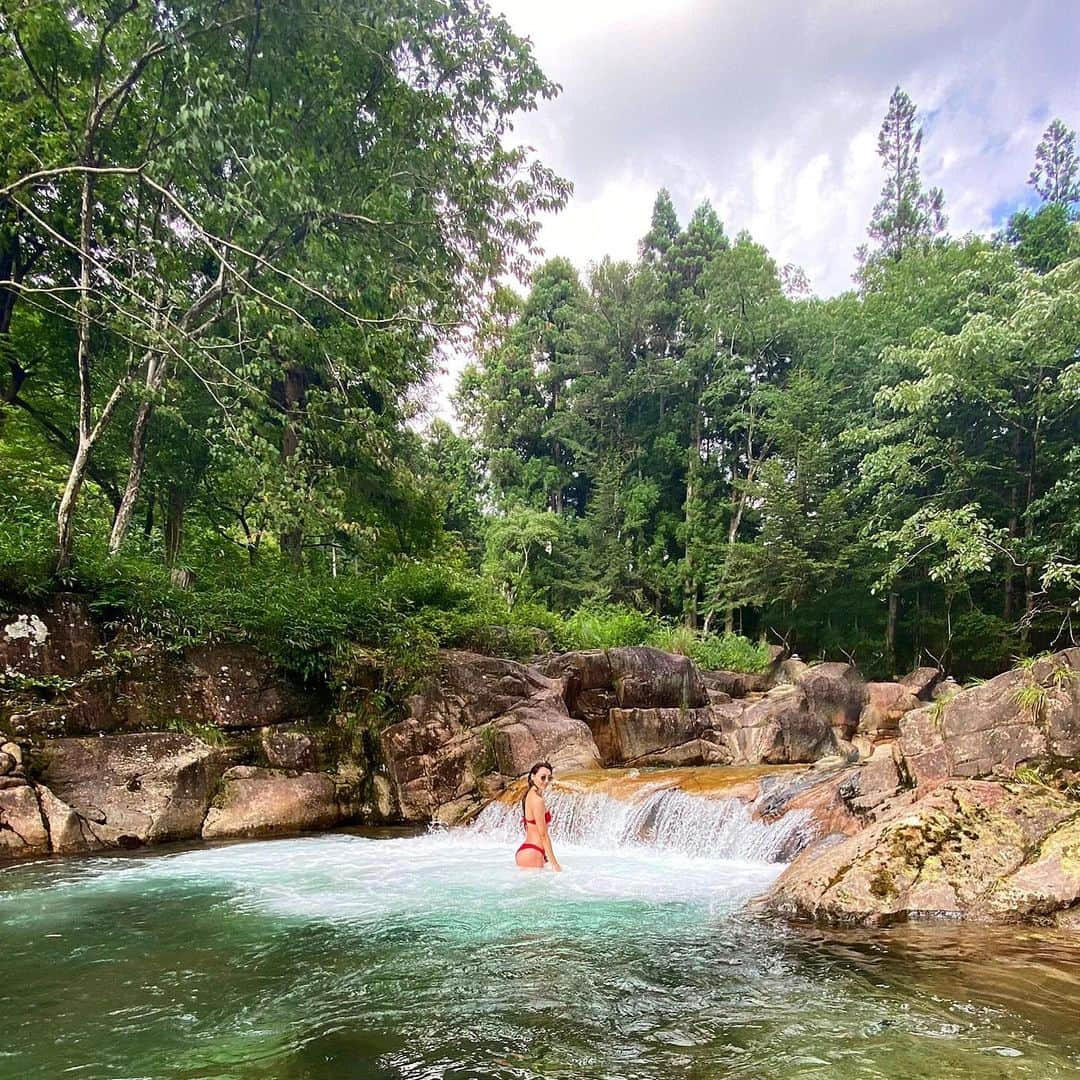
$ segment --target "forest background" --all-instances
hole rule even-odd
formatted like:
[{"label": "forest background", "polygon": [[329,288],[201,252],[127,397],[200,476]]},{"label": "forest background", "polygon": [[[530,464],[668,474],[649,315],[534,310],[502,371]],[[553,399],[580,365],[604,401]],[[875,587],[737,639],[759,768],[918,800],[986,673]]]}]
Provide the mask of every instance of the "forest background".
[{"label": "forest background", "polygon": [[[74,588],[104,613],[178,646],[211,638],[247,638],[311,677],[338,673],[359,641],[408,678],[446,644],[524,655],[538,648],[650,643],[691,653],[706,667],[760,668],[769,645],[855,662],[869,675],[890,675],[929,661],[967,678],[1001,670],[1013,658],[1072,643],[1080,606],[1080,224],[1080,177],[1073,131],[1056,119],[1033,152],[1038,209],[1019,211],[998,236],[948,236],[945,194],[921,183],[921,133],[915,104],[897,87],[878,136],[883,182],[851,291],[816,299],[798,267],[778,265],[745,231],[730,235],[707,203],[682,224],[661,190],[634,261],[597,260],[583,276],[565,258],[536,263],[538,216],[563,206],[572,188],[512,140],[512,117],[556,93],[523,40],[481,3],[221,0],[141,5],[132,0],[73,5],[4,0],[0,12],[0,591],[15,599]],[[472,355],[454,400],[461,427],[418,423],[423,389],[446,346]]]}]

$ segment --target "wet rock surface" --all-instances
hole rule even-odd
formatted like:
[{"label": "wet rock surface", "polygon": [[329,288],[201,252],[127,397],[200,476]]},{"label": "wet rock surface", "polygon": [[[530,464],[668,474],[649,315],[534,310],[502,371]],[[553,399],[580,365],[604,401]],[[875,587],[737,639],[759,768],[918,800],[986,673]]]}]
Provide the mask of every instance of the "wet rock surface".
[{"label": "wet rock surface", "polygon": [[[80,598],[63,594],[29,610],[7,605],[0,624],[0,813],[0,860],[146,844],[172,839],[254,836],[332,827],[354,820],[462,821],[540,760],[551,760],[558,772],[622,765],[704,797],[713,786],[747,802],[762,821],[807,821],[782,854],[793,857],[809,837],[823,838],[797,857],[767,902],[771,910],[802,918],[878,922],[935,915],[990,920],[1035,919],[1077,922],[1080,802],[1069,798],[1080,757],[1080,648],[1032,661],[981,685],[962,689],[935,668],[919,668],[897,682],[865,682],[850,664],[808,664],[775,650],[767,675],[697,671],[688,658],[641,647],[571,652],[527,664],[455,650],[442,651],[438,668],[404,703],[401,718],[383,729],[367,725],[362,702],[379,688],[379,671],[354,664],[349,691],[332,698],[325,687],[302,685],[248,645],[224,645],[172,654],[122,628],[105,634]],[[1015,783],[1021,765],[1061,787]]]}]

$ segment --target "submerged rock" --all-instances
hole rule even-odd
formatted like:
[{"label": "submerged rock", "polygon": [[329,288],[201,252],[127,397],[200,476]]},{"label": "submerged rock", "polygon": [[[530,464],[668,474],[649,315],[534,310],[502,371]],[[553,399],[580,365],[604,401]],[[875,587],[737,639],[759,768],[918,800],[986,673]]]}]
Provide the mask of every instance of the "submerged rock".
[{"label": "submerged rock", "polygon": [[847,840],[812,845],[779,878],[765,902],[767,909],[789,916],[840,922],[882,923],[927,916],[1005,921],[1046,917],[1080,903],[1080,804],[1045,788],[970,780],[950,780],[923,798],[904,805],[903,799],[878,821]]}]

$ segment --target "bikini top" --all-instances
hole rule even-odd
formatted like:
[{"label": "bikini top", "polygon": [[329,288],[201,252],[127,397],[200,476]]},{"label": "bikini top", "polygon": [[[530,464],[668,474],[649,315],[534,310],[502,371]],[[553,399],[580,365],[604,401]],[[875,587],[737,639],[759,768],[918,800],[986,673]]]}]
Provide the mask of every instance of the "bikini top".
[{"label": "bikini top", "polygon": [[[550,811],[545,811],[545,823],[549,825],[552,819],[552,815]],[[536,824],[535,819],[522,818],[524,824]]]}]

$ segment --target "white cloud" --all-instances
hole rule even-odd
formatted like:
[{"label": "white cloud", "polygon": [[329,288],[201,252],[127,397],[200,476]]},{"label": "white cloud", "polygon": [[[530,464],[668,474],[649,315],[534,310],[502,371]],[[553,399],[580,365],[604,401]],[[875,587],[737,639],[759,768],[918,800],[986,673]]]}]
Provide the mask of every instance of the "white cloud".
[{"label": "white cloud", "polygon": [[922,162],[924,184],[943,187],[953,234],[991,229],[994,211],[1022,200],[1035,146],[1049,119],[1059,115],[1073,128],[1080,126],[1080,85],[1076,73],[1080,26],[1055,0],[823,0],[669,0],[663,5],[650,0],[494,0],[517,33],[531,37],[542,68],[565,88],[559,98],[520,118],[514,134],[576,185],[569,208],[545,222],[540,240],[549,255],[567,255],[581,268],[605,255],[632,257],[648,225],[652,200],[660,186],[669,188],[684,223],[701,198],[711,199],[730,235],[746,227],[778,260],[803,265],[816,292],[828,295],[849,288],[854,258],[882,184],[875,137],[894,85],[902,84],[919,107],[925,127]]}]

